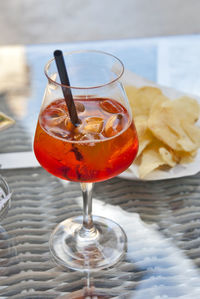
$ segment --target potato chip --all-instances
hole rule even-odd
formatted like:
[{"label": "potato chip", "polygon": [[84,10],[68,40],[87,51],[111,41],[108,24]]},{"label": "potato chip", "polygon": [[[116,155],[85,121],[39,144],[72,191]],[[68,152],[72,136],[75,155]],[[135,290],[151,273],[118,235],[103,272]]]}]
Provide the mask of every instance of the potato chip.
[{"label": "potato chip", "polygon": [[139,147],[137,155],[138,158],[147,145],[151,143],[153,139],[154,138],[152,134],[148,128],[147,123],[148,119],[147,116],[143,115],[139,115],[141,116],[136,116],[134,119],[135,125],[137,129],[137,133],[139,141]]},{"label": "potato chip", "polygon": [[165,164],[165,161],[164,161],[159,153],[159,147],[160,145],[155,142],[156,143],[153,143],[144,149],[143,153],[141,157],[140,163],[138,169],[139,174],[140,178],[144,178],[145,177],[150,173],[159,167]]},{"label": "potato chip", "polygon": [[180,152],[176,153],[179,158],[179,164],[187,164],[193,162],[197,153],[197,151],[192,151],[194,152]]},{"label": "potato chip", "polygon": [[162,159],[165,163],[167,165],[171,167],[174,167],[176,164],[176,158],[173,154],[173,152],[164,147],[160,147],[159,150],[160,155]]},{"label": "potato chip", "polygon": [[200,106],[198,102],[196,100],[186,96],[179,98],[172,101],[172,104],[175,110],[175,114],[176,112],[178,114],[180,119],[184,121],[193,123],[197,121],[199,117],[200,113]]},{"label": "potato chip", "polygon": [[185,132],[181,125],[180,120],[172,105],[172,101],[168,100],[153,106],[151,110],[151,113],[148,120],[148,127],[157,138],[173,149],[179,151],[183,150],[188,151],[192,151],[197,148],[196,144],[191,141],[191,140]]},{"label": "potato chip", "polygon": [[144,135],[146,131],[148,128],[148,117],[144,115],[139,115],[135,117],[134,118],[134,122],[137,129],[137,133],[139,137],[140,136]]},{"label": "potato chip", "polygon": [[200,127],[196,126],[193,124],[182,121],[181,124],[184,130],[191,140],[196,146],[196,147],[200,147]]},{"label": "potato chip", "polygon": [[153,111],[159,107],[163,104],[165,103],[169,103],[169,99],[165,96],[161,94],[162,95],[158,95],[154,100],[152,103],[151,108],[149,112],[148,117],[149,119],[149,117],[152,112]]},{"label": "potato chip", "polygon": [[150,131],[148,129],[142,136],[138,135],[139,143],[139,147],[137,157],[139,157],[143,151],[148,145],[154,141],[154,137]]},{"label": "potato chip", "polygon": [[181,150],[181,147],[177,148],[177,133],[175,132],[168,126],[169,122],[171,123],[173,127],[177,126],[177,120],[173,110],[172,106],[167,106],[162,103],[158,102],[158,103],[154,104],[151,110],[151,114],[149,116],[148,122],[148,126],[151,131],[155,137],[162,141],[170,147],[174,149],[174,150],[178,149]]},{"label": "potato chip", "polygon": [[148,116],[152,105],[154,100],[157,96],[162,94],[162,92],[157,88],[149,86],[143,87],[136,90],[134,87],[132,88],[129,86],[125,88],[127,95],[130,100],[133,114],[135,116],[140,115],[144,115]]},{"label": "potato chip", "polygon": [[138,88],[135,87],[131,85],[129,86],[125,86],[125,90],[128,98],[129,98],[130,102],[131,105],[132,101],[134,101],[135,96],[138,91]]}]

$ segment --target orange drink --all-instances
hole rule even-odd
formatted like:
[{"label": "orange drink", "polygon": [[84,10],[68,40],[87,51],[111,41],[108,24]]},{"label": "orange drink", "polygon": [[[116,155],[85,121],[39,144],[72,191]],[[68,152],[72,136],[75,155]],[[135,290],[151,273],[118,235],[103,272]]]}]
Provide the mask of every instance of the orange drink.
[{"label": "orange drink", "polygon": [[104,98],[88,98],[81,97],[74,99],[77,109],[80,123],[77,127],[73,126],[70,120],[64,99],[57,99],[45,108],[40,114],[36,131],[34,145],[35,154],[39,162],[46,170],[54,175],[63,179],[81,182],[94,182],[106,180],[115,176],[127,169],[134,159],[137,152],[138,144],[137,135],[133,123],[130,119],[126,109],[118,102],[112,99]]}]

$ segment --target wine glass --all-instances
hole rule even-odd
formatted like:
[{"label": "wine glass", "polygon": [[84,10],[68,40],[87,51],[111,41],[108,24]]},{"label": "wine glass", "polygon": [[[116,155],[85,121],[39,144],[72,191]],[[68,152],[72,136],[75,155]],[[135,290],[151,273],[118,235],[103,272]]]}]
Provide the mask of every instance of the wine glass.
[{"label": "wine glass", "polygon": [[[50,237],[50,250],[57,262],[72,269],[84,271],[94,271],[112,266],[122,258],[126,251],[126,236],[122,228],[116,223],[106,218],[92,215],[92,192],[94,183],[107,180],[116,176],[127,169],[133,161],[137,153],[138,147],[138,140],[128,101],[122,85],[120,79],[124,71],[124,66],[118,58],[105,52],[89,50],[64,53],[64,58],[68,72],[70,86],[61,83],[58,73],[55,59],[50,60],[45,67],[45,74],[48,80],[38,120],[34,141],[34,151],[37,159],[43,168],[55,176],[63,179],[80,183],[83,197],[83,216],[76,216],[66,220],[57,225]],[[66,103],[67,99],[63,95],[63,90],[68,90],[72,94],[78,117],[79,123],[74,126]]]}]

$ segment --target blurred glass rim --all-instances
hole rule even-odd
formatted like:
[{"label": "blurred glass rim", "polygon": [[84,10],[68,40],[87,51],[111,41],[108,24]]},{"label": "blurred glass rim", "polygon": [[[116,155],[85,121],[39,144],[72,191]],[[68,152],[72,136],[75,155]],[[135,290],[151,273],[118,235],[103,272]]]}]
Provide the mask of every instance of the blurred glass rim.
[{"label": "blurred glass rim", "polygon": [[[95,86],[82,87],[65,85],[56,81],[55,81],[49,76],[48,71],[50,66],[55,60],[55,58],[50,59],[46,64],[44,68],[44,72],[47,78],[51,83],[56,85],[62,87],[73,89],[81,89],[83,90],[92,89],[105,87],[119,80],[122,76],[124,72],[124,65],[122,61],[117,57],[107,52],[96,50],[79,50],[77,51],[64,52],[63,55],[64,57],[68,55],[79,54],[83,53],[84,54],[89,53],[107,55],[107,57],[109,57],[113,58],[116,62],[118,62],[121,67],[121,69],[119,72],[119,68],[116,67],[116,71],[117,70],[119,74],[116,74],[116,78],[113,79],[103,84],[102,84]],[[114,72],[114,67],[113,69],[113,74]]]}]

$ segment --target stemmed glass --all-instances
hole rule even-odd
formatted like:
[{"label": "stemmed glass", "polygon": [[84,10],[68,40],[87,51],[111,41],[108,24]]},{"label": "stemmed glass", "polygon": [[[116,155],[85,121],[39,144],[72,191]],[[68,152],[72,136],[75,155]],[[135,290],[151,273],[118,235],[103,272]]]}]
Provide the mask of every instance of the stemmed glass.
[{"label": "stemmed glass", "polygon": [[[65,53],[64,57],[71,84],[65,85],[61,83],[58,73],[55,59],[50,60],[45,67],[45,74],[48,80],[38,120],[34,142],[34,150],[36,157],[43,168],[52,174],[62,179],[80,183],[83,197],[83,216],[75,216],[58,224],[52,233],[50,239],[50,250],[57,262],[72,269],[87,271],[93,271],[111,266],[121,259],[126,251],[126,236],[122,228],[116,223],[106,218],[92,215],[92,192],[94,183],[106,180],[116,176],[128,168],[136,156],[138,148],[138,140],[128,101],[120,80],[124,70],[122,62],[114,56],[104,52],[90,50]],[[63,96],[64,91],[70,91],[75,105],[79,123],[74,124],[66,104],[67,98]]]}]

